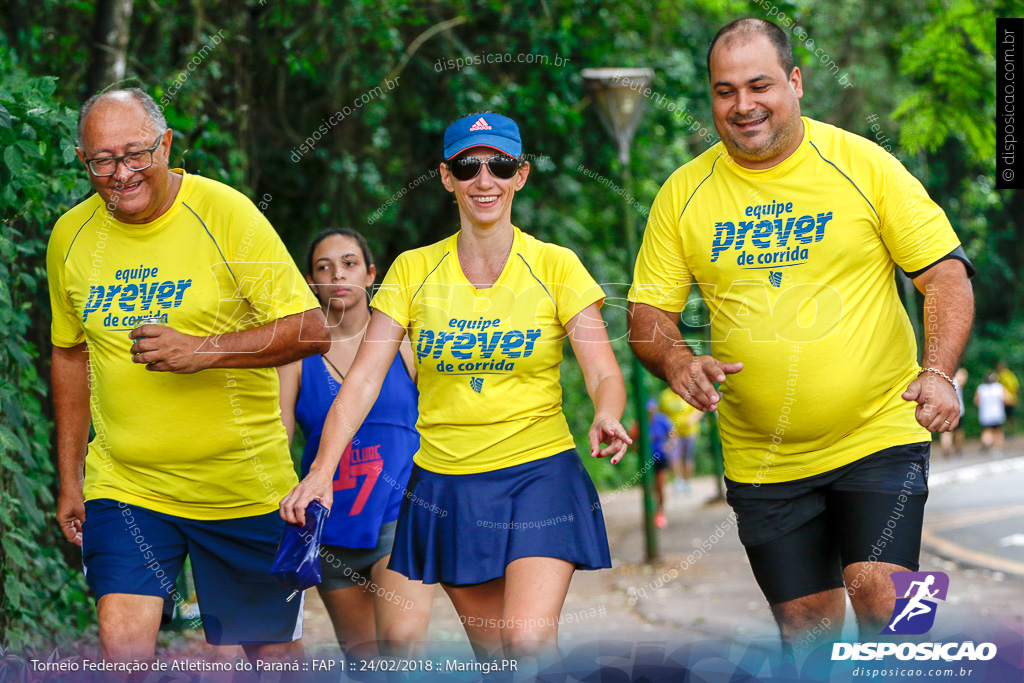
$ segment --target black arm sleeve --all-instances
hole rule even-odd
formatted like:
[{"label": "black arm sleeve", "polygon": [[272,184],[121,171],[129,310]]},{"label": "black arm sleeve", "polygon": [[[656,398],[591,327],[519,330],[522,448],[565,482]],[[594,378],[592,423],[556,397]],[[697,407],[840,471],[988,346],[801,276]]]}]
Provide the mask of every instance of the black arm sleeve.
[{"label": "black arm sleeve", "polygon": [[911,272],[904,271],[909,279],[913,279],[919,276],[938,263],[946,260],[953,259],[961,261],[965,266],[968,277],[973,277],[976,271],[961,245],[951,252],[932,263],[924,268]]}]

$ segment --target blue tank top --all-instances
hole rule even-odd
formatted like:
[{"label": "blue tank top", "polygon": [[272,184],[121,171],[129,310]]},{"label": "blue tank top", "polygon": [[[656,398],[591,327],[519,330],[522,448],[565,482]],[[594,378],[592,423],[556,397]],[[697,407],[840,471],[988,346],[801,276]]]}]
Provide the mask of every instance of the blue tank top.
[{"label": "blue tank top", "polygon": [[[323,530],[322,543],[353,548],[376,547],[380,526],[396,519],[411,472],[413,457],[419,447],[419,435],[415,427],[418,416],[418,392],[405,367],[400,353],[396,355],[385,378],[378,398],[343,455],[334,478],[333,507]],[[319,448],[325,419],[341,385],[329,373],[321,356],[317,355],[303,359],[300,392],[296,407],[296,420],[306,437],[301,469],[303,477],[307,474]]]}]

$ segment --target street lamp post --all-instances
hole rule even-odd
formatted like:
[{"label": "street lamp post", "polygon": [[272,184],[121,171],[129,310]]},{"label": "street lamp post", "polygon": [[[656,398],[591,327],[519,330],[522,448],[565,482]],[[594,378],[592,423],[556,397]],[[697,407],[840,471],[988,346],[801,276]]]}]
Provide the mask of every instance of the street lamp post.
[{"label": "street lamp post", "polygon": [[[650,69],[622,68],[590,68],[582,70],[585,88],[592,98],[601,121],[616,142],[623,182],[624,216],[627,248],[625,270],[627,274],[631,272],[632,260],[638,252],[638,242],[633,211],[629,198],[633,196],[630,160],[630,146],[637,127],[643,115],[645,102],[642,91],[652,81],[653,73]],[[631,379],[633,404],[638,426],[637,446],[639,454],[639,470],[642,483],[646,558],[648,562],[656,560],[659,554],[657,532],[654,522],[655,504],[653,492],[653,464],[648,438],[647,411],[647,394],[644,382],[644,371],[635,355],[631,354]]]}]

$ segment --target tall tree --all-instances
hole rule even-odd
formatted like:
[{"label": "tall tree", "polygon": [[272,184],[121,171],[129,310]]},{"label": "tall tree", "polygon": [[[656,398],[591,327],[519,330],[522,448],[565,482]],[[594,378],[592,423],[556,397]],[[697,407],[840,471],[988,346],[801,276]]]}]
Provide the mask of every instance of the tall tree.
[{"label": "tall tree", "polygon": [[88,77],[88,87],[90,94],[124,79],[126,68],[127,47],[130,33],[130,23],[133,7],[133,0],[99,0],[97,4],[93,34],[92,57]]}]

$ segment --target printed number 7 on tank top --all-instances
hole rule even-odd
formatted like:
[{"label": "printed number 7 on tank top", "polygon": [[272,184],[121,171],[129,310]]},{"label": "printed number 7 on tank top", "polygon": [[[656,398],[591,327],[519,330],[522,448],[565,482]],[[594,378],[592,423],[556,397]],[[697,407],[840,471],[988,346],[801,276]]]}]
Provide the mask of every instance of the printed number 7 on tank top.
[{"label": "printed number 7 on tank top", "polygon": [[350,511],[348,516],[355,516],[361,513],[383,468],[383,462],[379,452],[380,444],[358,448],[353,448],[350,443],[345,450],[339,463],[338,476],[333,483],[333,491],[350,490],[358,485],[358,476],[366,475]]}]

